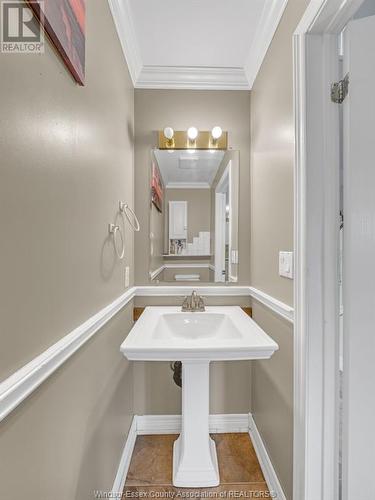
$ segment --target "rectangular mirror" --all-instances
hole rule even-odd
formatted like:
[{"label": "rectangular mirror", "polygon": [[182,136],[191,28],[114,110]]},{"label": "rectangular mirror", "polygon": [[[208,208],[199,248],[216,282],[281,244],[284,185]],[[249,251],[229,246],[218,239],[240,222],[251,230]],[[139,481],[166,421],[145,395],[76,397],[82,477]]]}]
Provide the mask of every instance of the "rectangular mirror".
[{"label": "rectangular mirror", "polygon": [[156,149],[152,151],[151,168],[150,239],[150,279],[151,283],[162,282],[173,282],[177,284],[206,283],[212,282],[225,284],[238,281],[238,218],[239,178],[239,151],[195,150],[162,150]]}]

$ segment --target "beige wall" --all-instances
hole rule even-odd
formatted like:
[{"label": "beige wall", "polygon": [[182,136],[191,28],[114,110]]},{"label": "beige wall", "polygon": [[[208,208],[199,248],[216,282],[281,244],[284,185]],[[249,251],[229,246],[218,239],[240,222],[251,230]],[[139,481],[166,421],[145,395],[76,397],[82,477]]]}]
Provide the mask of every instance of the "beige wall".
[{"label": "beige wall", "polygon": [[251,273],[252,285],[288,304],[293,305],[293,281],[278,275],[278,254],[280,250],[293,251],[293,186],[294,140],[293,91],[292,35],[309,0],[290,0],[269,50],[258,74],[251,93],[251,230]]},{"label": "beige wall", "polygon": [[[249,117],[250,93],[246,91],[196,91],[174,90],[145,90],[137,89],[135,93],[135,184],[136,210],[142,225],[142,231],[136,235],[135,244],[135,252],[137,256],[135,278],[137,284],[147,284],[149,280],[148,274],[149,256],[149,203],[150,189],[149,185],[150,151],[157,146],[157,138],[156,131],[170,125],[176,130],[186,130],[191,124],[202,130],[210,130],[216,123],[229,132],[229,146],[240,151],[240,203],[239,226],[248,228],[250,213],[249,187],[250,183],[249,157],[250,153],[250,128]],[[249,284],[250,274],[250,234],[248,230],[240,231],[239,256],[240,260],[239,271],[239,284]]]},{"label": "beige wall", "polygon": [[[294,150],[292,35],[307,5],[308,0],[290,0],[255,82],[251,94],[251,211],[251,285],[288,304],[293,305],[293,281],[278,276],[278,251],[283,250],[293,250],[293,172]],[[256,422],[288,499],[292,499],[293,382],[293,328],[287,323],[277,318],[268,310],[254,303],[254,319],[280,344],[280,349],[269,362],[253,362],[252,409]]]},{"label": "beige wall", "polygon": [[[0,271],[1,278],[0,315],[1,320],[0,381],[5,378],[60,339],[124,291],[124,266],[129,265],[133,271],[133,233],[126,227],[126,258],[120,263],[115,256],[112,242],[108,235],[108,222],[115,222],[119,198],[133,205],[133,141],[134,113],[133,90],[107,2],[100,0],[90,0],[87,5],[87,79],[85,88],[78,87],[48,42],[45,55],[0,55],[1,76],[0,83],[1,114],[0,119],[1,180],[0,185],[0,225],[2,229]],[[0,474],[1,496],[10,500],[22,497],[32,500],[43,498],[82,500],[92,498],[92,487],[109,488],[112,484],[132,411],[132,369],[117,351],[131,325],[130,306],[114,319],[52,377],[0,424]]]},{"label": "beige wall", "polygon": [[279,344],[279,350],[269,360],[252,362],[252,410],[253,416],[268,452],[277,475],[281,483],[288,500],[292,499],[293,477],[293,348],[293,330],[288,322],[273,313],[266,307],[253,301],[253,319]]}]

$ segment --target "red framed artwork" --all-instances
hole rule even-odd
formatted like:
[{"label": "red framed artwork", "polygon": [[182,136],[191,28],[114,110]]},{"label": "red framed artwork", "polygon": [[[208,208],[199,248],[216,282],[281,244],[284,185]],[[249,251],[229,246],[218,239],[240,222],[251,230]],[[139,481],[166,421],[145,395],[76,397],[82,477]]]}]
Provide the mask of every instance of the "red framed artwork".
[{"label": "red framed artwork", "polygon": [[85,81],[85,19],[86,17],[85,0],[27,0],[27,2],[43,26],[47,34],[69,70],[78,84],[84,85]]},{"label": "red framed artwork", "polygon": [[152,167],[151,188],[152,202],[158,211],[162,213],[163,201],[163,185],[159,169],[155,162],[152,163]]}]

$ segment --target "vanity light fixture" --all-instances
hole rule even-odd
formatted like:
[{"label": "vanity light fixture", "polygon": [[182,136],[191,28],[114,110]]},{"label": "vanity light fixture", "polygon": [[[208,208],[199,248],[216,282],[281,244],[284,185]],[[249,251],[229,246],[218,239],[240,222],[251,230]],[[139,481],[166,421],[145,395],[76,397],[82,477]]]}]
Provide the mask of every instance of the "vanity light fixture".
[{"label": "vanity light fixture", "polygon": [[165,127],[163,132],[166,139],[170,141],[172,140],[174,136],[174,132],[173,128],[169,127]]},{"label": "vanity light fixture", "polygon": [[164,136],[166,140],[166,143],[167,147],[171,148],[174,147],[174,132],[173,128],[169,127],[165,127],[163,131]]},{"label": "vanity light fixture", "polygon": [[228,132],[222,130],[218,125],[209,130],[199,130],[195,127],[190,127],[184,130],[174,130],[170,127],[166,127],[158,131],[158,145],[159,149],[174,151],[175,150],[215,150],[228,150]]},{"label": "vanity light fixture", "polygon": [[197,139],[198,135],[198,129],[195,127],[190,127],[187,131],[187,133],[189,140],[193,142]]},{"label": "vanity light fixture", "polygon": [[216,126],[212,129],[211,134],[214,142],[216,142],[222,136],[223,132],[220,126]]}]

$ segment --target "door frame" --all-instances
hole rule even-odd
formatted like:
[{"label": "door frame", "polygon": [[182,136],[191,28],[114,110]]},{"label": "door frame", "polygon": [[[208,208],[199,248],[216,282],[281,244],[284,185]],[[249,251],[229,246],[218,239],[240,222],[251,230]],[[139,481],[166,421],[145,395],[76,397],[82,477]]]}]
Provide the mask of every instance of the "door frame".
[{"label": "door frame", "polygon": [[339,64],[338,35],[361,4],[363,0],[312,0],[296,30],[293,39],[295,123],[294,212],[294,241],[295,263],[294,300],[295,307],[294,338],[294,437],[293,496],[299,500],[338,500],[338,422],[339,388],[339,293],[338,284],[339,218],[339,105],[331,102],[330,95],[331,83],[340,79]]},{"label": "door frame", "polygon": [[[222,274],[222,269],[225,268],[225,241],[226,207],[225,196],[223,192],[223,187],[229,186],[229,192],[230,194],[231,182],[231,161],[229,161],[215,189],[215,282],[225,282],[226,278]],[[231,212],[231,203],[229,203],[229,209]],[[231,219],[231,213],[229,213],[229,222]],[[229,227],[229,234],[231,230],[231,227]]]},{"label": "door frame", "polygon": [[226,205],[224,193],[219,192],[215,192],[215,282],[224,282],[226,277],[222,274],[222,270],[225,269],[225,205]]}]

